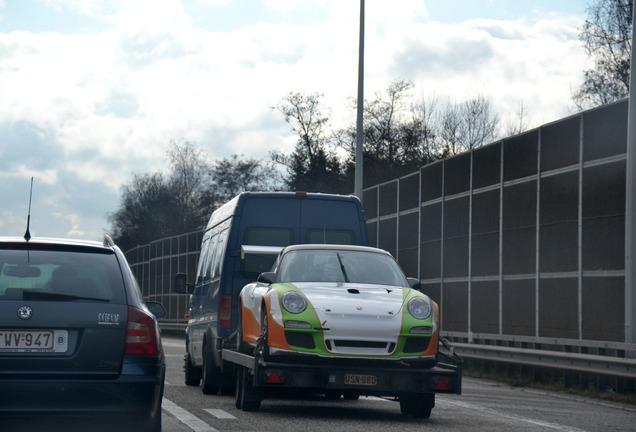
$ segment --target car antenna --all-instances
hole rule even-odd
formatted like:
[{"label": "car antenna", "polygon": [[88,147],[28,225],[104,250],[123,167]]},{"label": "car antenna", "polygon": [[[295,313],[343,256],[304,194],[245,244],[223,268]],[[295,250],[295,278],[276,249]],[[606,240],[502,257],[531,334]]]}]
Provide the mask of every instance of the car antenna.
[{"label": "car antenna", "polygon": [[26,231],[24,235],[24,239],[28,242],[31,238],[30,230],[30,226],[31,206],[32,199],[33,181],[33,175],[31,178],[30,193],[28,210],[27,225]]}]

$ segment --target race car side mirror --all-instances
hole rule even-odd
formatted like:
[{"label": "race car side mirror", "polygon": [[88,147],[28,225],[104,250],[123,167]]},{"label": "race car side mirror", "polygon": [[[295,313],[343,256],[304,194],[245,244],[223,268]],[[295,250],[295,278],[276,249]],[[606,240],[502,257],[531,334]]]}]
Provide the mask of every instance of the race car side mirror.
[{"label": "race car side mirror", "polygon": [[274,282],[275,278],[275,273],[273,272],[262,272],[258,277],[257,281],[261,283],[268,284],[270,284]]},{"label": "race car side mirror", "polygon": [[407,281],[408,281],[410,287],[416,290],[420,291],[421,289],[421,283],[419,279],[415,278],[407,277]]}]

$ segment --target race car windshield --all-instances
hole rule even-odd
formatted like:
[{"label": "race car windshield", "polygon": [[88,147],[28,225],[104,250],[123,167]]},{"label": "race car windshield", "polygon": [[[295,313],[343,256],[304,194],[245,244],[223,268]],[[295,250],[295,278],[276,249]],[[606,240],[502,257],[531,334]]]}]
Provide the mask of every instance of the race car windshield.
[{"label": "race car windshield", "polygon": [[408,286],[408,282],[397,263],[390,256],[378,253],[359,251],[335,250],[300,250],[287,253],[282,260],[278,273],[278,282],[329,282],[374,284],[396,286]]}]

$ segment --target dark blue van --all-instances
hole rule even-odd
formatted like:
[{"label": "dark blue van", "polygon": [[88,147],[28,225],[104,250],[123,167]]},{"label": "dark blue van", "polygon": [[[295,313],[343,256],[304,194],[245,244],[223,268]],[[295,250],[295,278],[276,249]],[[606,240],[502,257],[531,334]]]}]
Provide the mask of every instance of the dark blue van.
[{"label": "dark blue van", "polygon": [[306,243],[368,245],[368,237],[365,218],[359,198],[352,196],[297,192],[262,193],[258,192],[247,192],[239,195],[219,208],[212,214],[203,236],[195,284],[186,284],[186,274],[177,274],[175,288],[178,293],[190,293],[189,319],[186,331],[185,381],[187,385],[198,386],[202,381],[202,391],[206,394],[215,394],[222,388],[231,388],[235,385],[230,371],[223,373],[221,351],[224,345],[230,346],[236,335],[239,293],[245,285],[256,280],[259,274],[270,270],[280,249],[286,245]]}]

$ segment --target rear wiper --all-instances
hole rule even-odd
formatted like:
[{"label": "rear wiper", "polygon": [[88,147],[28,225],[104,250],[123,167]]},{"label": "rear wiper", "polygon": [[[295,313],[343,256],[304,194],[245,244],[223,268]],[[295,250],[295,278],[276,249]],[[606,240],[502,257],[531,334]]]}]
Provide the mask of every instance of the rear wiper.
[{"label": "rear wiper", "polygon": [[69,294],[50,292],[45,291],[23,290],[23,299],[26,300],[62,301],[77,301],[82,300],[104,302],[109,302],[108,299],[84,296],[80,296]]}]

